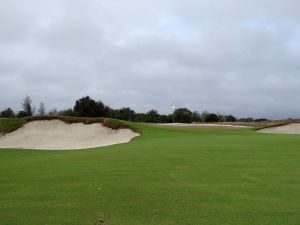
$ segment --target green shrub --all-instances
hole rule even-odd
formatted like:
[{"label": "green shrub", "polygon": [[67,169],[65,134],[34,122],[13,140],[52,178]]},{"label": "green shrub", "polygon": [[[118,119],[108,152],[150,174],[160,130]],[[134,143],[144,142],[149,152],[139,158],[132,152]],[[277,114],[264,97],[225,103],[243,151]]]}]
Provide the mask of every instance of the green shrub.
[{"label": "green shrub", "polygon": [[84,117],[98,117],[105,116],[106,107],[105,106],[101,101],[96,102],[96,101],[92,99],[88,96],[86,96],[76,101],[73,112],[75,116]]},{"label": "green shrub", "polygon": [[10,108],[6,108],[8,109],[3,110],[0,115],[1,115],[1,117],[7,118],[11,118],[15,117],[15,115],[12,109]]},{"label": "green shrub", "polygon": [[175,122],[184,123],[191,123],[192,121],[192,113],[189,109],[185,108],[179,108],[175,110],[174,114]]},{"label": "green shrub", "polygon": [[211,113],[212,114],[208,114],[205,119],[205,122],[218,122],[219,120],[219,118],[217,114]]}]

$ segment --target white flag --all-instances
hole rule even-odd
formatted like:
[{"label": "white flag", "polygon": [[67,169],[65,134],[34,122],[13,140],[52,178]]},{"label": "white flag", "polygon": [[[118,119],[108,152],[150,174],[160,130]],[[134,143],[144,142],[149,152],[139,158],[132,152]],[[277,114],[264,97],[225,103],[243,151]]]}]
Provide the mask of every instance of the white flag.
[{"label": "white flag", "polygon": [[175,105],[173,104],[172,103],[171,107],[174,111],[175,108]]}]

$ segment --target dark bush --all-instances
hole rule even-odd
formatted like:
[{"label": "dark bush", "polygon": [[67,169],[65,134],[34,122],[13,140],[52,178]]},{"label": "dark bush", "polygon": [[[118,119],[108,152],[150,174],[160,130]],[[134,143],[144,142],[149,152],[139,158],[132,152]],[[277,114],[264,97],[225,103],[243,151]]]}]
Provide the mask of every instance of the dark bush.
[{"label": "dark bush", "polygon": [[23,111],[19,111],[17,117],[21,118],[30,116],[32,116],[27,113],[28,112]]},{"label": "dark bush", "polygon": [[184,123],[191,123],[192,121],[192,113],[189,109],[185,108],[179,108],[175,110],[174,113],[175,122]]},{"label": "dark bush", "polygon": [[270,120],[263,118],[259,118],[261,119],[256,119],[255,122],[266,122]]},{"label": "dark bush", "polygon": [[135,116],[135,120],[133,121],[138,122],[147,122],[147,117],[145,113],[136,113]]},{"label": "dark bush", "polygon": [[73,110],[74,109],[68,108],[70,109],[66,109],[61,111],[57,113],[59,116],[74,116],[75,114]]},{"label": "dark bush", "polygon": [[172,123],[173,121],[173,115],[169,114],[171,115],[160,115],[159,118],[159,123]]},{"label": "dark bush", "polygon": [[205,119],[205,122],[219,122],[219,118],[217,114],[211,113],[212,114],[208,114]]},{"label": "dark bush", "polygon": [[196,111],[195,110],[192,114],[192,121],[195,122],[201,122],[202,120],[200,113]]},{"label": "dark bush", "polygon": [[6,108],[8,109],[3,110],[0,115],[2,117],[7,118],[11,118],[15,117],[15,115],[12,109],[10,108]]},{"label": "dark bush", "polygon": [[242,122],[252,122],[255,120],[252,118],[241,118],[237,121]]},{"label": "dark bush", "polygon": [[236,122],[237,121],[236,117],[235,117],[231,115],[227,115],[226,117],[225,115],[225,121],[228,122]]},{"label": "dark bush", "polygon": [[100,117],[105,115],[105,108],[104,104],[100,101],[97,102],[89,97],[90,96],[86,96],[76,101],[73,111],[75,116],[84,117]]},{"label": "dark bush", "polygon": [[119,111],[119,117],[117,119],[125,120],[130,121],[134,121],[135,117],[135,113],[134,110],[133,110],[128,107],[124,108],[121,108]]},{"label": "dark bush", "polygon": [[146,121],[144,122],[149,122],[156,123],[160,122],[159,119],[160,119],[159,116],[160,116],[156,110],[152,109],[153,110],[148,111],[145,116],[146,117],[145,119]]}]

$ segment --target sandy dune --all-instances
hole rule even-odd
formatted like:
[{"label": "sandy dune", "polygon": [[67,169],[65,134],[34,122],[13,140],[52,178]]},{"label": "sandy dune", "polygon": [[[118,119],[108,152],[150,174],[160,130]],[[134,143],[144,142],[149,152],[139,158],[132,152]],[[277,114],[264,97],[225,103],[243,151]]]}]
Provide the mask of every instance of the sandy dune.
[{"label": "sandy dune", "polygon": [[286,125],[276,127],[268,128],[260,130],[259,131],[259,132],[264,133],[270,133],[287,134],[300,134],[300,123],[294,123]]},{"label": "sandy dune", "polygon": [[0,137],[0,148],[11,148],[34,149],[56,150],[71,149],[80,149],[104,146],[128,142],[133,138],[140,135],[129,129],[124,129],[114,130],[103,126],[102,124],[98,123],[87,125],[80,123],[67,124],[59,120],[51,120],[49,121],[34,121],[26,124],[21,128],[13,132]]}]

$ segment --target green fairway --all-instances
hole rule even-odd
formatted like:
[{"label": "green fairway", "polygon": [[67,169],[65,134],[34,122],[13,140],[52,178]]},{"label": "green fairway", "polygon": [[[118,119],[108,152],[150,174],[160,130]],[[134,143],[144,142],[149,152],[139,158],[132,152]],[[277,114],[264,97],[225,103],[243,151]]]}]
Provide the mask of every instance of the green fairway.
[{"label": "green fairway", "polygon": [[[261,134],[249,129],[225,127],[170,127],[166,128],[142,124],[133,124],[134,127],[142,131],[143,135],[134,139],[129,143],[85,150],[63,151],[14,150],[0,149],[0,225],[6,225],[131,225],[300,225],[300,135],[290,135]],[[14,126],[19,126],[21,122],[17,120],[11,120],[14,125],[5,120],[0,120],[0,133],[12,130]],[[104,219],[104,224],[97,220]]]}]

